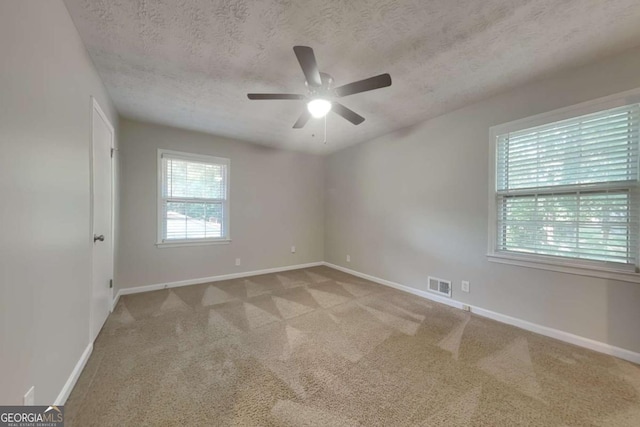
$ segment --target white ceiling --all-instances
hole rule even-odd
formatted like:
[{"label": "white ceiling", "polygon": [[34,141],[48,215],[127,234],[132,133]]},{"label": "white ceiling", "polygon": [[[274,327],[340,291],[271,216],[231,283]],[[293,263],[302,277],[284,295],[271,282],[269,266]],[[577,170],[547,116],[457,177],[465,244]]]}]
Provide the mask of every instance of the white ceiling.
[{"label": "white ceiling", "polygon": [[[572,67],[640,45],[640,1],[634,0],[244,0],[64,0],[77,27],[119,112],[125,117],[197,130],[267,145],[319,152],[333,151],[421,121],[558,70]],[[332,113],[328,119],[328,144],[322,144],[324,120],[311,120],[303,130],[291,129],[305,105],[300,101],[248,101],[247,92],[278,92],[305,93],[304,78],[291,47],[295,45],[313,46],[321,70],[334,76],[337,86],[384,72],[392,74],[393,86],[344,98],[342,103],[367,118],[359,127]]]}]

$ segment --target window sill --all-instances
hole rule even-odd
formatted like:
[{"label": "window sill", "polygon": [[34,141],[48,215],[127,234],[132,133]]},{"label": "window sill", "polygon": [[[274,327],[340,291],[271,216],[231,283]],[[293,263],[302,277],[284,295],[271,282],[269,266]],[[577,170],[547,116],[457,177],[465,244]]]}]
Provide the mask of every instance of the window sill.
[{"label": "window sill", "polygon": [[231,239],[221,239],[219,240],[197,241],[190,242],[186,241],[176,242],[162,242],[156,243],[156,246],[161,249],[175,247],[203,246],[216,245],[222,245],[231,243]]},{"label": "window sill", "polygon": [[487,253],[488,261],[498,263],[545,270],[571,274],[590,277],[594,277],[625,282],[640,283],[640,274],[628,269],[586,264],[570,260],[548,259],[542,256],[533,256],[505,253]]}]

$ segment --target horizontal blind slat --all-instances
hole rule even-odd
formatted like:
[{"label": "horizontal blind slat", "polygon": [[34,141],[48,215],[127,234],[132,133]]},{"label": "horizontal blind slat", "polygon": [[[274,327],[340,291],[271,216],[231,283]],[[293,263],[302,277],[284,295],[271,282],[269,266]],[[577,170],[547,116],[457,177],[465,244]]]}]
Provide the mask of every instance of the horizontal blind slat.
[{"label": "horizontal blind slat", "polygon": [[577,125],[576,129],[569,132],[557,132],[544,134],[539,132],[534,132],[529,134],[525,137],[520,137],[516,136],[512,133],[505,135],[503,139],[508,141],[518,146],[517,151],[541,144],[552,143],[559,141],[570,141],[579,137],[586,141],[596,140],[600,138],[606,138],[617,135],[624,131],[637,125],[638,120],[630,116],[623,120],[607,122],[597,127],[582,127]]},{"label": "horizontal blind slat", "polygon": [[599,125],[610,122],[615,122],[629,118],[636,121],[640,116],[640,104],[634,104],[628,106],[618,107],[611,109],[555,122],[509,133],[509,137],[520,137],[537,133],[542,133],[555,132],[566,129],[576,128],[582,126],[586,127]]},{"label": "horizontal blind slat", "polygon": [[498,153],[498,159],[508,160],[513,163],[521,162],[542,156],[545,157],[554,157],[560,154],[561,156],[581,155],[588,152],[592,155],[605,155],[612,150],[620,151],[624,149],[628,150],[632,153],[638,153],[637,147],[629,146],[629,140],[638,137],[639,132],[634,132],[623,135],[619,135],[614,138],[602,139],[586,143],[582,141],[579,143],[544,147],[545,151],[540,151],[540,147],[536,147],[530,150],[515,152],[510,150]]}]

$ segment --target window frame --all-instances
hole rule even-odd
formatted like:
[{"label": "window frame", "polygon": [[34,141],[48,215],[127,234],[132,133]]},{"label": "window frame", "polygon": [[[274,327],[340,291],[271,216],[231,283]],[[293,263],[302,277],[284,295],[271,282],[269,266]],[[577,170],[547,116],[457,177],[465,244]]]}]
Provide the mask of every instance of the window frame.
[{"label": "window frame", "polygon": [[[230,159],[222,157],[200,154],[183,152],[165,149],[157,149],[157,215],[156,238],[156,247],[163,248],[189,246],[198,246],[227,244],[231,242],[230,229],[230,202],[229,198],[230,190]],[[226,166],[226,176],[225,199],[200,199],[194,200],[211,201],[222,201],[224,219],[222,232],[223,236],[218,238],[172,239],[168,241],[164,239],[164,223],[163,206],[166,199],[172,199],[163,197],[163,185],[164,179],[163,156],[165,155],[174,158],[213,164],[220,164]]]},{"label": "window frame", "polygon": [[640,283],[640,272],[637,267],[602,261],[583,260],[575,258],[567,258],[538,254],[529,254],[501,251],[497,250],[498,237],[497,222],[497,153],[498,137],[503,134],[518,131],[614,108],[640,103],[640,89],[632,90],[558,109],[529,117],[490,127],[489,134],[488,236],[487,259],[491,262],[579,275],[630,282]]}]

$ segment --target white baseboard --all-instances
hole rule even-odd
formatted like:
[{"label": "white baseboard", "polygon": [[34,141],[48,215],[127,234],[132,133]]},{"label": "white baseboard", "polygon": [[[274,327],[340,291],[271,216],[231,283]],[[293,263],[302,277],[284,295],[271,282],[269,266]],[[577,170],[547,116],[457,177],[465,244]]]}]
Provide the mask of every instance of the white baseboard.
[{"label": "white baseboard", "polygon": [[457,301],[450,298],[446,298],[432,293],[403,285],[353,270],[337,265],[325,262],[324,265],[331,268],[380,284],[407,292],[415,295],[451,306],[459,309],[463,309],[463,303]]},{"label": "white baseboard", "polygon": [[[510,316],[475,306],[469,305],[472,313],[526,330],[602,353],[613,356],[638,364],[640,364],[640,353],[618,347],[591,339]],[[466,304],[456,300],[439,296],[429,292],[413,288],[353,270],[337,265],[325,262],[324,265],[349,274],[369,280],[373,282],[394,288],[431,300],[457,308],[462,309]]]},{"label": "white baseboard", "polygon": [[86,364],[92,352],[93,348],[93,343],[90,343],[86,348],[79,359],[59,394],[55,400],[53,405],[60,406],[64,405],[68,397],[76,383]]},{"label": "white baseboard", "polygon": [[124,295],[147,292],[164,289],[213,282],[217,281],[228,280],[259,275],[275,273],[286,271],[319,266],[324,265],[323,261],[294,265],[244,272],[200,278],[164,283],[125,288],[119,290],[114,298],[111,310],[113,311],[120,297]]}]

